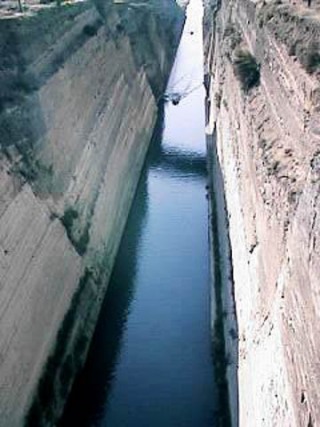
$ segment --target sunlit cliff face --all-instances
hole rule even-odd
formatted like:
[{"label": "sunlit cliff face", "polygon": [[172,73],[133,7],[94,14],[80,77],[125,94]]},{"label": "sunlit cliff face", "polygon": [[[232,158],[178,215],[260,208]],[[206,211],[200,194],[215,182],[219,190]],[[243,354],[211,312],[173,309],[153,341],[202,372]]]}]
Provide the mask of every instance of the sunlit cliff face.
[{"label": "sunlit cliff face", "polygon": [[[0,81],[9,93],[0,91],[1,154],[0,159],[0,204],[1,266],[0,307],[1,327],[0,350],[0,425],[19,427],[27,416],[30,426],[53,425],[61,412],[75,375],[85,357],[136,188],[157,117],[157,107],[154,92],[163,90],[167,82],[180,36],[184,13],[170,0],[162,15],[148,8],[135,9],[132,25],[126,26],[126,12],[114,5],[108,21],[90,2],[64,3],[60,6],[44,7],[38,13],[10,19],[0,19],[0,69]],[[166,13],[172,19],[162,19]]]},{"label": "sunlit cliff face", "polygon": [[[319,130],[320,126],[319,69],[317,57],[310,42],[315,37],[319,40],[320,27],[315,10],[301,4],[272,2],[262,3],[241,0],[220,2],[219,10],[208,10],[213,41],[208,39],[208,65],[212,76],[211,95],[210,130],[216,133],[218,164],[221,170],[228,210],[234,281],[234,290],[239,328],[239,355],[238,359],[240,426],[317,426],[320,419],[319,354],[320,350],[319,315],[319,244],[320,240],[319,205]],[[260,84],[245,92],[237,75],[234,51],[237,47],[253,56],[260,67]]]}]

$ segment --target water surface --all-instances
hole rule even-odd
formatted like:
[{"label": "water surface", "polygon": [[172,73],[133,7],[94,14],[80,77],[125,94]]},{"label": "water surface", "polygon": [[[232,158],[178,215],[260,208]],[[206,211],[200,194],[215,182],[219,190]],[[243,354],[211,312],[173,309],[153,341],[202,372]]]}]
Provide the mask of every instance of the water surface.
[{"label": "water surface", "polygon": [[204,129],[205,124],[204,109],[202,30],[202,6],[200,0],[191,0],[184,32],[168,87],[168,93],[177,92],[187,95],[177,106],[165,104],[164,121],[159,123],[140,182],[116,262],[112,277],[85,368],[76,383],[65,414],[63,426],[123,427],[214,427],[215,399],[216,393],[211,355],[210,330],[208,225],[207,220],[205,140]]}]

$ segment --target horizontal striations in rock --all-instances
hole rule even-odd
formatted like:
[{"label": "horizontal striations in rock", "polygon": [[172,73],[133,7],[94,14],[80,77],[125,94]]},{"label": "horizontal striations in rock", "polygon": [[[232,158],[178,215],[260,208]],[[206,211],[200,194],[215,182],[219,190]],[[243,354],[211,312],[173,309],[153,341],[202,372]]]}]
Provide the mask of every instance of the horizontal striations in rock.
[{"label": "horizontal striations in rock", "polygon": [[[65,239],[65,232],[59,220],[50,218],[48,207],[36,198],[28,185],[25,185],[20,192],[12,201],[0,219],[1,265],[0,311],[1,321],[1,337],[0,341],[1,363],[0,387],[1,391],[1,421],[6,425],[19,425],[24,407],[28,402],[40,372],[55,339],[57,331],[76,289],[81,272],[81,262],[70,242]],[[13,411],[13,400],[15,403]]]},{"label": "horizontal striations in rock", "polygon": [[[128,8],[106,2],[95,7],[86,2],[46,7],[37,12],[29,12],[22,18],[0,19],[0,116],[1,138],[0,181],[0,310],[1,326],[0,351],[0,424],[7,426],[54,426],[59,417],[76,374],[84,361],[143,164],[157,116],[157,102],[167,82],[182,28],[184,12],[172,1],[166,0],[153,7]],[[164,21],[161,10],[168,19]]]},{"label": "horizontal striations in rock", "polygon": [[[240,0],[208,5],[206,14],[207,68],[211,77],[210,90],[210,106],[208,132],[216,131],[218,162],[222,170],[229,222],[229,231],[232,249],[236,309],[239,328],[239,418],[241,426],[316,426],[320,421],[319,357],[320,353],[319,306],[319,218],[319,157],[320,147],[319,70],[313,43],[320,30],[320,22],[306,8],[281,2],[260,3]],[[257,84],[245,91],[237,70],[237,56],[240,51],[250,53],[258,65],[260,78]]]}]

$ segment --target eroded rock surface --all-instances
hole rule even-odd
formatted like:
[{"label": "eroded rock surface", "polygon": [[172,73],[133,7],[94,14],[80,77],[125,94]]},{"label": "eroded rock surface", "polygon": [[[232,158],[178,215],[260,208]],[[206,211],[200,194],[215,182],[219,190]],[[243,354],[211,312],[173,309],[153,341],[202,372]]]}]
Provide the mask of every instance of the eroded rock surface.
[{"label": "eroded rock surface", "polygon": [[[238,377],[239,381],[239,414],[240,426],[320,426],[320,405],[319,369],[320,349],[319,311],[319,270],[320,260],[319,187],[320,117],[319,44],[320,22],[317,15],[303,6],[280,2],[256,2],[240,0],[217,3],[207,2],[205,27],[206,59],[207,72],[210,77],[208,133],[216,132],[218,163],[222,171],[229,223],[229,233],[231,242],[236,310],[239,329]],[[234,59],[237,49],[250,51],[260,66],[260,83],[245,92],[236,74]]]},{"label": "eroded rock surface", "polygon": [[21,426],[25,423],[31,426],[53,425],[60,414],[75,375],[84,360],[134,193],[157,116],[157,102],[166,85],[183,23],[183,12],[174,2],[162,0],[154,9],[152,3],[133,8],[122,5],[118,7],[110,2],[97,2],[96,7],[86,2],[46,7],[37,12],[27,12],[24,17],[0,19],[0,109],[1,145],[0,174],[0,304],[1,329],[0,344],[0,425],[8,427]]}]

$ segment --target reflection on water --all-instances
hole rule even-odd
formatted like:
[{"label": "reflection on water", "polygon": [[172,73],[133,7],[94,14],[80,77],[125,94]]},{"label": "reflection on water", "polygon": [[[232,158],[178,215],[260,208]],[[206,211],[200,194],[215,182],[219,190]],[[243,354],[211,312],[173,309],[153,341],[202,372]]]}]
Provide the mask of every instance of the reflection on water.
[{"label": "reflection on water", "polygon": [[144,171],[139,186],[139,191],[136,196],[135,201],[136,209],[132,210],[119,251],[108,290],[101,311],[98,323],[85,367],[82,373],[77,379],[69,400],[61,425],[67,427],[73,426],[78,427],[99,425],[94,422],[102,418],[107,400],[112,380],[116,372],[115,366],[121,349],[121,339],[126,326],[131,301],[134,297],[136,270],[140,234],[143,230],[147,204],[146,171]]},{"label": "reflection on water", "polygon": [[[84,371],[77,380],[63,420],[63,426],[136,427],[205,427],[214,426],[215,397],[216,393],[210,349],[209,277],[207,228],[207,204],[205,196],[206,174],[204,124],[204,89],[200,87],[194,90],[176,106],[166,104],[163,121],[159,121],[117,258],[111,281]],[[185,90],[202,82],[202,53],[201,0],[191,0],[188,17],[176,62],[168,88]]]},{"label": "reflection on water", "polygon": [[174,176],[178,176],[187,178],[190,176],[196,175],[203,178],[206,178],[206,158],[201,154],[185,151],[186,150],[180,151],[173,147],[164,147],[161,145],[157,155],[150,159],[149,168],[155,168],[160,171],[162,170],[166,173],[170,173],[170,175]]}]

